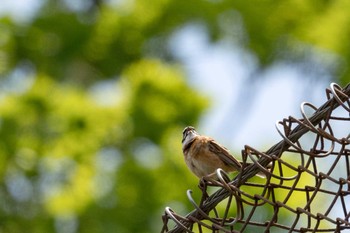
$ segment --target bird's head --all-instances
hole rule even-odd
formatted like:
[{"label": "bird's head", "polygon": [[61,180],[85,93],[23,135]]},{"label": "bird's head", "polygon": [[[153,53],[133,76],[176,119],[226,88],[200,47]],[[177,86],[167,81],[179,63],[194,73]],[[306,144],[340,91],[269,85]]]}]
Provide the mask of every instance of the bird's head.
[{"label": "bird's head", "polygon": [[189,145],[195,138],[195,137],[199,135],[196,131],[194,127],[190,126],[187,126],[183,131],[182,147],[183,149],[187,147],[187,145]]}]

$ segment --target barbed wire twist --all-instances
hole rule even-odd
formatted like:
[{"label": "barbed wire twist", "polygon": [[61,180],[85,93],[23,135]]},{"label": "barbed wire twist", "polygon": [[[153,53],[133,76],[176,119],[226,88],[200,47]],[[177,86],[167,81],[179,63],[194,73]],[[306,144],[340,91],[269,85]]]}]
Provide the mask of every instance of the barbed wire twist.
[{"label": "barbed wire twist", "polygon": [[[162,232],[174,233],[179,232],[193,232],[194,227],[198,232],[202,232],[206,229],[215,232],[240,232],[256,230],[267,232],[273,231],[298,232],[340,232],[345,229],[350,229],[350,147],[350,83],[343,89],[333,82],[326,91],[327,100],[319,109],[310,103],[301,103],[302,120],[291,116],[276,123],[276,129],[283,139],[265,152],[261,152],[247,145],[242,151],[243,165],[242,171],[232,181],[222,169],[217,170],[218,180],[201,179],[202,199],[198,205],[192,196],[192,191],[187,191],[188,198],[195,208],[184,217],[178,214],[169,207],[165,208]],[[266,174],[266,179],[262,182],[248,182],[249,179],[256,175],[260,170]],[[209,196],[207,192],[209,187],[220,187],[217,191]],[[251,165],[245,166],[247,159],[254,161]],[[265,169],[269,164],[273,164],[271,170]],[[312,115],[308,117],[307,111],[313,111]],[[173,228],[169,227],[172,221]]]}]

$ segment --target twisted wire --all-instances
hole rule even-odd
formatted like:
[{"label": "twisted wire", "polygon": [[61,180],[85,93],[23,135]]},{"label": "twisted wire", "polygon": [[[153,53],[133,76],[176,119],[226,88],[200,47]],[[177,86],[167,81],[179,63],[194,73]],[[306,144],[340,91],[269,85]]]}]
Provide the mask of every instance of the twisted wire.
[{"label": "twisted wire", "polygon": [[[242,172],[232,179],[221,169],[217,169],[218,180],[206,179],[201,180],[202,199],[198,205],[192,196],[192,191],[187,191],[187,196],[195,209],[185,216],[178,215],[170,207],[166,207],[163,217],[163,227],[161,232],[202,232],[206,229],[215,232],[249,232],[253,230],[268,232],[275,230],[286,232],[340,232],[346,229],[350,229],[350,136],[350,84],[343,88],[333,82],[326,91],[327,101],[319,108],[307,102],[301,103],[301,120],[291,116],[276,123],[276,130],[283,139],[264,153],[247,145],[242,151],[243,165]],[[263,172],[267,176],[263,182],[247,181],[259,172]],[[217,191],[208,196],[208,187],[218,187]],[[169,230],[169,222],[175,223],[175,227]],[[254,161],[249,166],[245,166],[247,160]],[[307,111],[314,111],[309,118]],[[265,169],[269,164],[273,165],[271,169]]]}]

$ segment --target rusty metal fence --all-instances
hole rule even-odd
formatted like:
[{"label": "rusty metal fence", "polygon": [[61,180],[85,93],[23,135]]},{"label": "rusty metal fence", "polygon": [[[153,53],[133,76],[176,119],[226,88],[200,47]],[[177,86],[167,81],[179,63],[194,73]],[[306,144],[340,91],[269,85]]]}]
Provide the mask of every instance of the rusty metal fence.
[{"label": "rusty metal fence", "polygon": [[[301,103],[301,119],[290,117],[276,123],[277,130],[283,139],[264,153],[246,145],[242,153],[243,161],[253,161],[254,163],[244,167],[241,173],[231,180],[221,169],[217,171],[219,180],[202,179],[199,186],[203,196],[199,202],[194,201],[191,190],[187,191],[188,200],[193,204],[194,210],[185,216],[181,216],[168,206],[164,211],[162,232],[297,232],[350,232],[350,107],[350,84],[343,88],[333,83],[326,91],[327,100],[322,106],[318,108],[309,103]],[[266,179],[253,178],[258,171],[262,171],[267,175]],[[269,163],[273,165],[271,171],[265,168]]]}]

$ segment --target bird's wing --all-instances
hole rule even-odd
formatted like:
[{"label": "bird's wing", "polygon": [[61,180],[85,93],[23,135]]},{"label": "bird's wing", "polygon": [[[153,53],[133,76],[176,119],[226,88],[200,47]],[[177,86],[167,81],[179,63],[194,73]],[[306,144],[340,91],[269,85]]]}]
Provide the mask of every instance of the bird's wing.
[{"label": "bird's wing", "polygon": [[224,147],[218,144],[215,140],[211,139],[209,142],[209,150],[213,152],[215,154],[226,164],[233,167],[237,170],[240,170],[242,166],[240,162],[230,154],[228,150]]}]

